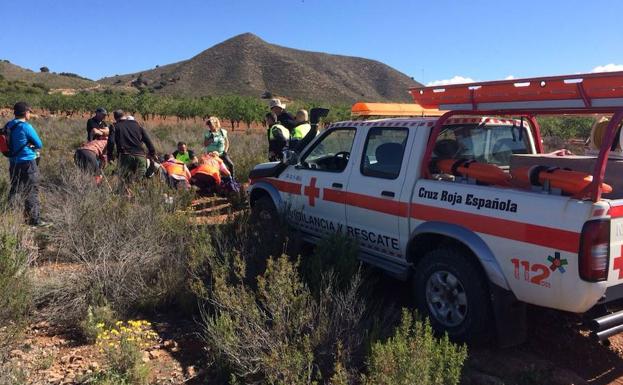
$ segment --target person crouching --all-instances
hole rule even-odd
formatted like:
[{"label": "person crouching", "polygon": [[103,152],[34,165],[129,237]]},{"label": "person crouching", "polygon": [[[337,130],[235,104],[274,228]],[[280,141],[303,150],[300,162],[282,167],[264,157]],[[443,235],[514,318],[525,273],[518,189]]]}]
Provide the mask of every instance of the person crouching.
[{"label": "person crouching", "polygon": [[86,142],[74,152],[74,162],[79,169],[88,174],[94,176],[98,185],[102,178],[102,168],[106,163],[106,155],[107,137],[100,137],[96,139]]},{"label": "person crouching", "polygon": [[199,165],[191,171],[191,184],[197,187],[199,195],[203,196],[212,194],[217,191],[221,183],[221,177],[224,176],[228,177],[231,175],[223,160],[218,156],[218,152],[214,151],[201,157],[199,161]]},{"label": "person crouching", "polygon": [[180,161],[176,159],[170,154],[166,154],[164,157],[164,161],[161,165],[167,173],[167,182],[171,188],[178,189],[190,189],[190,184],[191,174],[184,162]]}]

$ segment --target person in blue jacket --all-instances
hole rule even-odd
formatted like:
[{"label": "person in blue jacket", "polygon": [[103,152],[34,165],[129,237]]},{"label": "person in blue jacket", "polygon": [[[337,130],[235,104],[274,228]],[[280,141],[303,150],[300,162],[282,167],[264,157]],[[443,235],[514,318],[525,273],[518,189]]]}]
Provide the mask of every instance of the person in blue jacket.
[{"label": "person in blue jacket", "polygon": [[9,160],[10,185],[9,202],[13,204],[18,194],[23,194],[25,201],[25,211],[29,226],[40,226],[44,225],[40,218],[39,187],[40,175],[36,160],[37,156],[37,151],[41,149],[43,145],[41,140],[32,125],[28,122],[30,119],[32,110],[28,104],[24,102],[19,102],[14,105],[14,112],[15,118],[7,123],[7,129],[9,140],[9,149],[11,153]]}]

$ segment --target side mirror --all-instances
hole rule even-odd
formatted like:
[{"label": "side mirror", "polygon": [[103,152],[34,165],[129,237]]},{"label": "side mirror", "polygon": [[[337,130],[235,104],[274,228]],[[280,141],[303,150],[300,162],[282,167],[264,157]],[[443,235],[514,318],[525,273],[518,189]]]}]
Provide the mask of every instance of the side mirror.
[{"label": "side mirror", "polygon": [[295,165],[299,163],[298,153],[294,151],[290,150],[284,150],[283,152],[282,163],[288,165]]}]

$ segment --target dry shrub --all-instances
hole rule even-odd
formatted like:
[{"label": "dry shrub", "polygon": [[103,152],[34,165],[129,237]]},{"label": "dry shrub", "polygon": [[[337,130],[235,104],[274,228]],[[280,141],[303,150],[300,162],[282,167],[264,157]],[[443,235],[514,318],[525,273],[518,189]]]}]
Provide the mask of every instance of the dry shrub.
[{"label": "dry shrub", "polygon": [[21,213],[17,211],[9,211],[0,217],[0,384],[6,383],[17,382],[21,375],[8,361],[9,352],[16,342],[27,322],[32,308],[32,284],[28,272],[28,268],[36,259],[38,255],[38,250],[34,242],[32,231],[21,223]]},{"label": "dry shrub", "polygon": [[324,277],[321,300],[316,300],[299,276],[298,262],[293,262],[285,255],[275,259],[269,259],[264,273],[257,277],[255,288],[246,283],[247,279],[246,265],[242,258],[236,256],[230,263],[213,261],[213,278],[209,301],[212,308],[206,308],[203,314],[204,333],[203,337],[216,354],[215,359],[224,361],[229,365],[234,376],[244,381],[261,381],[271,384],[311,384],[320,379],[330,376],[335,367],[334,360],[339,343],[342,353],[362,343],[360,324],[365,307],[356,294],[360,284],[357,276],[345,292],[335,290],[332,284],[333,277]]},{"label": "dry shrub", "polygon": [[[59,254],[58,259],[71,262],[74,266],[56,280],[48,280],[39,290],[39,303],[43,309],[43,315],[57,321],[76,324],[85,317],[89,306],[110,305],[119,315],[127,315],[139,310],[148,309],[171,302],[184,291],[186,276],[186,245],[189,223],[185,216],[174,211],[179,207],[165,204],[163,194],[173,192],[156,183],[146,183],[136,187],[136,197],[130,198],[112,193],[105,186],[95,187],[91,179],[75,172],[68,172],[62,175],[62,182],[47,191],[45,213],[55,225],[49,232],[50,242],[58,248]],[[184,202],[183,198],[174,202]]]}]

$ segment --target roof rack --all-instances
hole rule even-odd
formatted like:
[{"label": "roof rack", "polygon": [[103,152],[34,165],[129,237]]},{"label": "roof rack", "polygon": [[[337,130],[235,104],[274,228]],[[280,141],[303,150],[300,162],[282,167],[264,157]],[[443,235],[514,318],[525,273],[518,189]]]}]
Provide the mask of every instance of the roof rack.
[{"label": "roof rack", "polygon": [[351,116],[357,118],[378,117],[382,116],[401,117],[410,117],[441,116],[446,111],[440,111],[437,109],[426,109],[417,104],[384,103],[378,103],[356,102],[351,109]]},{"label": "roof rack", "polygon": [[611,72],[530,78],[428,87],[419,87],[411,88],[410,92],[415,102],[425,108],[432,109],[464,111],[479,111],[548,110],[596,110],[605,109],[610,110],[623,107],[623,71]]}]

